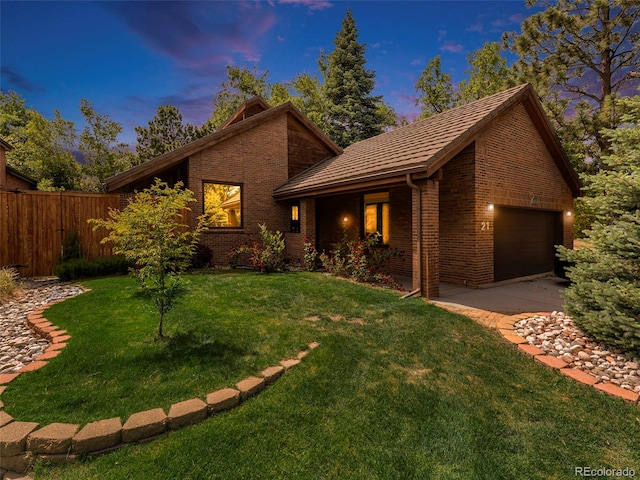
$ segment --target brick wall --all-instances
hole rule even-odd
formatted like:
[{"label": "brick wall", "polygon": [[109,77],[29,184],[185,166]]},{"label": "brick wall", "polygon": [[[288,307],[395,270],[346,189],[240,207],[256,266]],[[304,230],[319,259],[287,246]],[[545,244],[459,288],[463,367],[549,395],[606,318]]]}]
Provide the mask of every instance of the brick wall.
[{"label": "brick wall", "polygon": [[475,144],[472,144],[451,160],[443,168],[443,173],[440,185],[439,225],[440,231],[440,269],[441,281],[449,283],[464,284],[472,280],[479,266],[475,260],[476,238],[475,211],[476,204],[475,197]]},{"label": "brick wall", "polygon": [[[439,181],[427,180],[420,183],[421,189],[419,199],[416,191],[413,199],[421,202],[421,230],[419,234],[421,245],[420,255],[422,260],[421,282],[422,296],[428,298],[435,298],[439,296],[440,272],[439,274],[440,260],[439,208]],[[414,284],[416,284],[416,273],[419,267],[417,254],[414,250],[413,265]],[[414,202],[413,212],[417,220],[417,203]]]},{"label": "brick wall", "polygon": [[390,266],[390,272],[397,275],[411,276],[412,272],[412,211],[411,207],[412,193],[409,187],[405,186],[390,189],[389,193],[390,225],[390,247],[394,248],[400,251],[403,255],[401,259],[391,259]]},{"label": "brick wall", "polygon": [[476,287],[493,282],[494,242],[493,226],[494,214],[487,209],[488,204],[562,212],[564,244],[571,247],[573,243],[573,217],[564,215],[566,211],[573,210],[572,194],[543,141],[529,117],[523,105],[516,105],[495,120],[475,138],[473,143],[450,161],[443,168],[443,176],[440,187],[440,272],[442,281]]},{"label": "brick wall", "polygon": [[228,252],[251,239],[259,239],[258,223],[265,223],[270,230],[275,231],[288,232],[290,228],[290,210],[288,204],[276,203],[272,196],[273,189],[287,181],[288,156],[287,139],[287,117],[282,115],[218,144],[192,155],[189,162],[189,187],[194,193],[198,203],[192,206],[191,222],[195,224],[195,217],[204,213],[203,194],[203,181],[209,182],[238,184],[242,186],[242,228],[213,228],[202,234],[202,242],[210,247],[213,252],[212,262],[216,264],[226,264]]}]

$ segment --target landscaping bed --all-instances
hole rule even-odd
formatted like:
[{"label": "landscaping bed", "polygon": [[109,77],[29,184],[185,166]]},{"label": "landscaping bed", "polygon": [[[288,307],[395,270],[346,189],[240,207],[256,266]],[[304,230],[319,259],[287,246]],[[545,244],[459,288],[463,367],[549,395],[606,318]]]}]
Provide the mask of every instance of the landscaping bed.
[{"label": "landscaping bed", "polygon": [[156,341],[154,310],[138,296],[135,281],[121,277],[85,282],[93,291],[51,307],[47,312],[55,324],[69,331],[72,337],[63,353],[43,369],[19,376],[2,395],[5,407],[17,420],[42,422],[82,422],[127,415],[173,403],[227,387],[316,341],[321,343],[301,364],[268,389],[237,408],[148,443],[128,446],[110,454],[67,466],[36,466],[36,478],[58,479],[279,478],[573,478],[575,466],[640,470],[640,424],[637,407],[578,383],[529,359],[491,330],[418,299],[400,300],[398,293],[306,272],[266,275],[249,272],[224,272],[213,275],[190,275],[191,291],[167,317],[167,341]]}]

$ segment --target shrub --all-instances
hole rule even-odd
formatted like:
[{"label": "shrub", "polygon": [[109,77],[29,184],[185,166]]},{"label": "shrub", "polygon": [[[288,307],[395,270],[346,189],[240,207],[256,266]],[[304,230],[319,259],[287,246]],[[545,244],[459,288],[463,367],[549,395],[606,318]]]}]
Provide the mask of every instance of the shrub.
[{"label": "shrub", "polygon": [[380,234],[376,233],[367,236],[364,240],[347,241],[346,232],[342,240],[334,245],[334,249],[327,254],[323,252],[319,257],[324,268],[332,275],[349,277],[358,282],[374,283],[400,289],[401,287],[386,270],[386,265],[389,259],[401,257],[401,253],[396,249],[386,248],[376,248],[379,244]]},{"label": "shrub", "polygon": [[231,262],[235,265],[239,256],[243,254],[249,254],[251,265],[255,268],[264,273],[268,273],[282,271],[285,266],[285,259],[283,254],[285,247],[284,235],[279,231],[273,233],[268,230],[265,224],[259,224],[261,240],[260,242],[256,241],[241,246],[231,251],[228,256]]},{"label": "shrub", "polygon": [[58,264],[55,268],[55,273],[61,281],[69,281],[81,278],[88,278],[120,274],[126,274],[134,264],[121,255],[115,256],[101,257],[94,260],[90,260],[78,258],[73,258]]},{"label": "shrub", "polygon": [[318,252],[313,244],[309,240],[309,239],[305,237],[303,245],[303,268],[307,271],[311,271],[315,270],[318,257]]},{"label": "shrub", "polygon": [[191,259],[191,268],[201,268],[209,266],[210,264],[213,253],[210,247],[206,245],[202,244],[197,244],[195,252]]},{"label": "shrub", "polygon": [[59,261],[63,262],[72,259],[77,259],[82,258],[82,251],[81,246],[80,239],[76,231],[68,231],[62,243],[62,253]]},{"label": "shrub", "polygon": [[16,270],[9,268],[0,268],[0,299],[7,296],[11,295],[18,286],[18,273]]}]

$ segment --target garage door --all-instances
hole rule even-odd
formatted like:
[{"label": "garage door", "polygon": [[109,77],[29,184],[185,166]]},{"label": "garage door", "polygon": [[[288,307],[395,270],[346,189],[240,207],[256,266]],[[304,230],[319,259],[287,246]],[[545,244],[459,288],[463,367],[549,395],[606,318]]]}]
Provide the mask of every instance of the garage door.
[{"label": "garage door", "polygon": [[555,245],[561,243],[562,234],[561,219],[561,212],[544,211],[528,209],[501,207],[496,207],[494,213],[494,281],[498,281],[552,271],[555,257]]}]

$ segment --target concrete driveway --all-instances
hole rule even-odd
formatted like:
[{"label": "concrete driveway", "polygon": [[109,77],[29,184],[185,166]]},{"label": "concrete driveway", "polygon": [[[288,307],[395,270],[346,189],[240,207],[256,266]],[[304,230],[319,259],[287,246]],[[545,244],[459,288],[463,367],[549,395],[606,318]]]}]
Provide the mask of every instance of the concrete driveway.
[{"label": "concrete driveway", "polygon": [[446,284],[440,284],[440,297],[433,299],[435,303],[444,303],[464,306],[511,315],[526,312],[550,312],[563,310],[563,300],[561,294],[568,284],[568,282],[558,277],[550,275],[540,278],[526,280],[480,289],[473,289],[461,286]]}]

